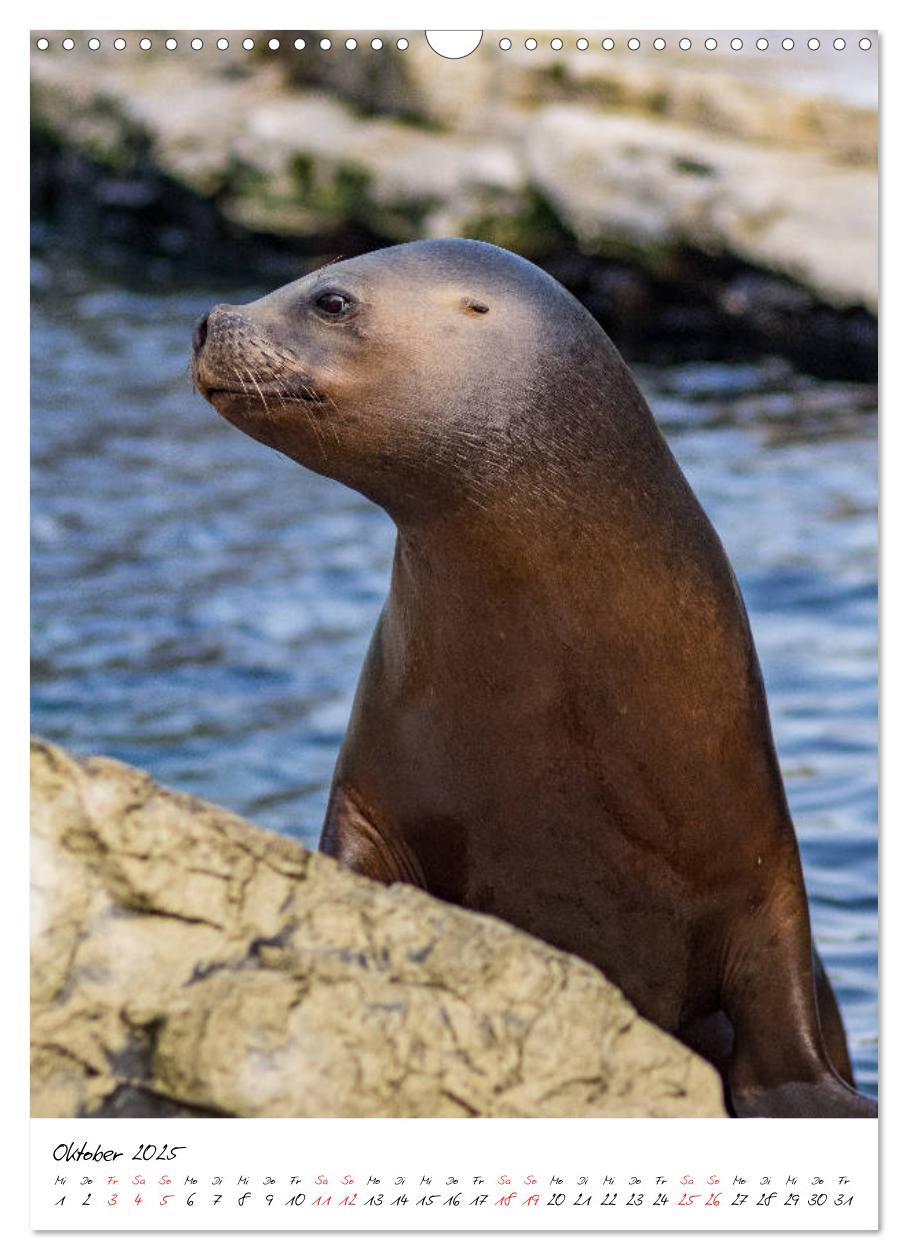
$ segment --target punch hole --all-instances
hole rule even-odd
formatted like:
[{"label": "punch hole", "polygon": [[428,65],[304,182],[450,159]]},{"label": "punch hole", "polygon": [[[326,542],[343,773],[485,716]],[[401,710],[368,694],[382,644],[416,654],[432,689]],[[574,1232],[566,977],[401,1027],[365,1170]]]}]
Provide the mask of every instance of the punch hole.
[{"label": "punch hole", "polygon": [[196,37],[191,40],[190,45],[193,50],[197,51],[202,49],[204,45],[203,39]]},{"label": "punch hole", "polygon": [[223,37],[221,37],[216,41],[216,45],[219,50],[224,51],[229,49],[229,40]]},{"label": "punch hole", "polygon": [[280,46],[280,40],[273,38],[268,41],[268,46],[269,50],[274,51],[279,50]]},{"label": "punch hole", "polygon": [[150,38],[144,37],[139,40],[139,46],[142,51],[149,51],[152,47],[152,42]]},{"label": "punch hole", "polygon": [[409,47],[409,41],[405,38],[399,38],[396,42],[396,47],[401,51],[406,51]]},{"label": "punch hole", "polygon": [[116,38],[114,41],[114,48],[119,51],[124,50],[127,46],[127,41],[123,38]]},{"label": "punch hole", "polygon": [[807,45],[808,49],[813,50],[818,50],[820,47],[820,40],[816,38],[812,38],[808,40]]},{"label": "punch hole", "polygon": [[716,49],[718,45],[717,39],[711,37],[706,39],[704,45],[707,50],[712,51]]},{"label": "punch hole", "polygon": [[178,48],[178,41],[174,38],[170,37],[165,40],[165,49],[169,51],[174,50]]},{"label": "punch hole", "polygon": [[868,38],[865,37],[859,40],[859,48],[865,51],[870,50],[872,46],[872,41]]},{"label": "punch hole", "polygon": [[756,44],[757,49],[761,51],[767,50],[769,46],[769,42],[766,38],[762,37],[757,39]]},{"label": "punch hole", "polygon": [[526,49],[531,51],[537,49],[537,42],[535,38],[531,37],[525,40],[525,45]]},{"label": "punch hole", "polygon": [[[434,52],[447,59],[461,59],[473,53],[480,45],[484,31],[428,31],[424,32],[427,43]],[[397,47],[403,51],[409,46],[407,40],[397,40]]]},{"label": "punch hole", "polygon": [[732,50],[736,51],[740,51],[743,47],[743,40],[735,36],[730,42],[730,46]]},{"label": "punch hole", "polygon": [[666,46],[666,40],[660,37],[653,40],[653,46],[658,52],[664,50]]},{"label": "punch hole", "polygon": [[325,37],[319,41],[319,46],[321,50],[326,51],[330,50],[332,46],[332,42],[329,38]]},{"label": "punch hole", "polygon": [[100,49],[101,41],[97,37],[93,37],[88,40],[88,48],[93,51]]},{"label": "punch hole", "polygon": [[576,42],[576,46],[579,50],[584,51],[589,48],[589,40],[584,37],[580,37]]},{"label": "punch hole", "polygon": [[633,51],[639,50],[640,46],[640,41],[637,37],[633,37],[628,40],[628,48]]},{"label": "punch hole", "polygon": [[301,38],[294,39],[294,48],[299,51],[304,49],[306,47],[306,43],[305,39]]},{"label": "punch hole", "polygon": [[551,40],[551,48],[556,51],[560,51],[563,47],[563,40],[557,37]]},{"label": "punch hole", "polygon": [[244,50],[249,51],[253,50],[255,46],[255,42],[254,39],[248,37],[242,40],[242,46]]},{"label": "punch hole", "polygon": [[62,42],[62,46],[65,50],[69,51],[74,49],[75,45],[75,41],[71,38],[65,38]]},{"label": "punch hole", "polygon": [[794,40],[790,38],[786,38],[782,40],[781,46],[784,50],[788,51],[794,49]]},{"label": "punch hole", "polygon": [[841,37],[834,39],[833,44],[833,49],[840,51],[846,48],[846,41]]},{"label": "punch hole", "polygon": [[37,39],[36,43],[36,47],[41,51],[46,51],[49,47],[49,42],[46,38],[42,37]]},{"label": "punch hole", "polygon": [[607,37],[602,40],[602,48],[607,51],[610,51],[614,49],[615,45],[614,39]]},{"label": "punch hole", "polygon": [[499,40],[499,49],[506,51],[510,49],[512,45],[510,39],[505,37]]},{"label": "punch hole", "polygon": [[371,48],[376,51],[381,49],[383,46],[383,42],[380,38],[376,37],[371,40]]},{"label": "punch hole", "polygon": [[679,40],[679,48],[684,51],[690,50],[692,46],[692,42],[688,37],[684,37]]},{"label": "punch hole", "polygon": [[349,51],[353,51],[358,47],[357,40],[351,37],[345,41],[345,48]]}]

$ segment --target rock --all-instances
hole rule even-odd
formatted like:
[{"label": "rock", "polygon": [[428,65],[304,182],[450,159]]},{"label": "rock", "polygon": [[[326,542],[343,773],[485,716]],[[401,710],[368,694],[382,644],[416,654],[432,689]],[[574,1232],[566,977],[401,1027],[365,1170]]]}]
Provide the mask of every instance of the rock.
[{"label": "rock", "polygon": [[203,1115],[256,1116],[724,1116],[719,1078],[712,1068],[638,1015],[619,991],[590,966],[492,918],[452,907],[408,886],[385,887],[346,872],[330,859],[191,797],[167,791],[136,770],[102,757],[79,762],[51,744],[35,741],[32,750],[33,877],[32,1014],[32,1114],[39,1116]]},{"label": "rock", "polygon": [[767,149],[652,119],[594,112],[585,107],[566,105],[541,109],[526,140],[526,164],[532,181],[576,237],[585,253],[604,254],[630,248],[652,255],[651,269],[671,268],[673,247],[693,248],[705,255],[733,255],[770,272],[790,277],[832,306],[875,308],[877,293],[876,172],[833,163],[820,154]]},{"label": "rock", "polygon": [[853,43],[849,52],[820,55],[806,50],[757,52],[676,48],[678,32],[660,52],[645,44],[635,51],[619,43],[607,53],[594,46],[582,52],[571,44],[556,52],[543,39],[532,52],[515,39],[505,57],[495,47],[503,32],[486,32],[477,53],[440,69],[438,60],[420,39],[402,56],[390,47],[351,56],[336,40],[329,53],[302,55],[285,41],[277,56],[288,82],[327,90],[361,110],[423,121],[436,127],[482,135],[501,129],[502,120],[551,103],[582,102],[600,111],[634,113],[766,145],[821,150],[834,160],[874,165],[877,149],[877,103],[872,61]]},{"label": "rock", "polygon": [[90,59],[54,50],[33,57],[33,129],[50,147],[81,154],[119,173],[151,163],[165,179],[212,201],[228,223],[280,237],[318,239],[355,227],[388,242],[438,235],[479,236],[539,259],[568,244],[579,254],[629,261],[662,282],[692,257],[728,259],[796,284],[831,309],[875,312],[877,299],[876,118],[865,54],[856,50],[785,62],[771,57],[589,50],[511,49],[505,61],[490,32],[475,55],[443,65],[420,38],[403,55],[389,49],[320,52],[315,45],[254,61],[241,54],[149,54],[138,59],[99,50]]}]

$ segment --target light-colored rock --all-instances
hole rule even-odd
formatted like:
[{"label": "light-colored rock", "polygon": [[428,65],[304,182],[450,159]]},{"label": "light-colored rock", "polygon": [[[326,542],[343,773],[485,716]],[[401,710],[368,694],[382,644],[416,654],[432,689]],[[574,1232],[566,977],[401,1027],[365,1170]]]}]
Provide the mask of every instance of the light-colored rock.
[{"label": "light-colored rock", "polygon": [[403,55],[393,50],[291,50],[256,61],[241,54],[93,55],[87,73],[85,57],[58,51],[33,57],[33,122],[39,131],[117,171],[148,157],[160,173],[212,201],[227,220],[258,232],[311,238],[360,227],[387,241],[446,235],[476,235],[539,258],[571,241],[586,254],[627,258],[662,279],[680,257],[720,255],[797,283],[831,308],[877,310],[876,120],[873,63],[851,37],[849,50],[773,55],[637,50],[497,50],[497,36],[489,32],[477,53],[443,65],[420,36]]},{"label": "light-colored rock", "polygon": [[492,918],[455,908],[407,886],[384,887],[346,872],[329,859],[190,797],[169,792],[138,771],[100,757],[78,763],[56,747],[36,740],[32,754],[33,867],[32,964],[33,1114],[42,1116],[192,1114],[264,1116],[723,1116],[720,1081],[712,1068],[642,1018],[595,969]]},{"label": "light-colored rock", "polygon": [[[730,50],[725,39],[717,50],[706,51],[700,39],[686,52],[677,46],[685,31],[663,32],[667,47],[657,51],[647,38],[633,51],[617,32],[589,32],[590,47],[580,51],[570,37],[557,52],[541,34],[532,51],[511,33],[486,31],[479,49],[467,58],[442,64],[423,39],[413,39],[405,57],[392,48],[352,55],[336,46],[330,53],[304,55],[286,46],[279,56],[292,81],[322,87],[369,111],[420,119],[447,129],[482,135],[499,129],[502,115],[515,108],[521,113],[550,103],[581,102],[609,112],[633,113],[770,145],[821,150],[831,158],[873,165],[877,148],[877,101],[874,54],[860,50],[856,31],[845,50],[807,50],[801,33],[792,52],[780,49],[778,33],[764,52],[754,48],[755,32],[741,51]],[[508,52],[498,50],[498,40],[507,34],[512,42]],[[601,49],[602,38],[618,36],[609,52]]]},{"label": "light-colored rock", "polygon": [[816,153],[766,149],[684,127],[628,115],[595,113],[583,106],[554,106],[539,111],[524,147],[531,181],[540,189],[588,252],[607,252],[615,240],[668,254],[678,244],[708,254],[734,254],[761,268],[791,277],[833,306],[861,305],[874,310],[877,291],[877,192],[875,172],[833,163]]}]

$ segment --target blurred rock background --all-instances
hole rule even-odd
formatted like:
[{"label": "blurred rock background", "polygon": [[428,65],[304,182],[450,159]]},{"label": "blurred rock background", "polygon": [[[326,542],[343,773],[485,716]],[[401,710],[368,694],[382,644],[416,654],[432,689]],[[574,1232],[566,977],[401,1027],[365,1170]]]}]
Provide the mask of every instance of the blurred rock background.
[{"label": "blurred rock background", "polygon": [[877,281],[876,52],[860,50],[855,32],[838,51],[829,32],[811,52],[801,31],[788,52],[775,31],[761,52],[752,31],[741,50],[678,47],[682,32],[667,32],[662,51],[646,39],[633,51],[621,35],[607,51],[598,32],[581,51],[570,36],[557,52],[544,35],[530,51],[518,35],[504,52],[499,33],[487,32],[475,53],[458,61],[440,58],[417,31],[402,52],[386,32],[378,50],[361,31],[352,50],[337,32],[229,32],[229,48],[217,48],[218,32],[201,32],[203,47],[193,51],[184,32],[169,51],[160,31],[144,53],[134,32],[119,52],[104,32],[97,51],[63,49],[59,32],[33,60],[34,202],[109,240],[137,238],[172,258],[229,243],[248,252],[278,242],[310,258],[426,236],[473,235],[515,250],[547,266],[596,312],[622,348],[662,345],[664,354],[714,353],[732,344],[784,351],[812,372],[868,379],[875,377]]}]

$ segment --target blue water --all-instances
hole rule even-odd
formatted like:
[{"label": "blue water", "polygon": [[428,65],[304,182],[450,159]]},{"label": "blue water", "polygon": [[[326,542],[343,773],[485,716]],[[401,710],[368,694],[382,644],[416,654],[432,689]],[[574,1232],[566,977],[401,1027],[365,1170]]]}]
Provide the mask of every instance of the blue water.
[{"label": "blue water", "polygon": [[[258,293],[220,286],[129,288],[72,263],[62,268],[38,257],[33,268],[33,730],[77,753],[109,754],[140,766],[168,785],[209,798],[265,826],[317,843],[329,781],[361,663],[387,584],[394,533],[383,513],[350,491],[307,472],[231,429],[191,391],[186,368],[192,323],[216,300],[242,301]],[[777,359],[744,364],[694,363],[672,369],[641,367],[635,372],[683,468],[726,544],[747,601],[769,693],[775,734],[802,849],[815,935],[842,1005],[860,1086],[877,1091],[876,936],[876,399],[871,387],[807,379]]]}]

